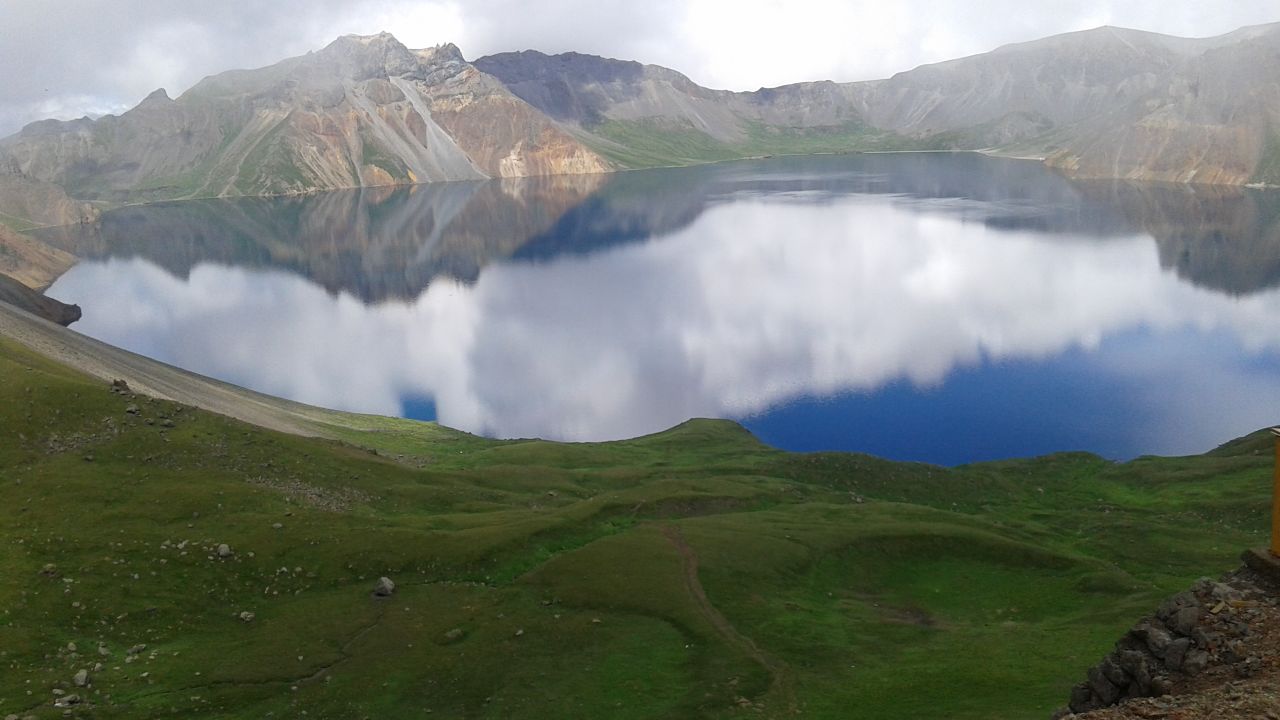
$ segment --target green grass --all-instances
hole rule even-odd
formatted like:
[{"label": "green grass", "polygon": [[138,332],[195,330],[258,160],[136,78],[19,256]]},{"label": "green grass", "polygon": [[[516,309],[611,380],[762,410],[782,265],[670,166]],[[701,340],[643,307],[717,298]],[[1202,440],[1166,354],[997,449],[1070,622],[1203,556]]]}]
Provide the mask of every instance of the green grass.
[{"label": "green grass", "polygon": [[[1078,453],[949,469],[845,454],[798,455],[767,448],[734,423],[697,420],[653,436],[623,442],[587,444],[487,440],[426,423],[330,412],[321,421],[341,442],[285,436],[169,402],[127,397],[5,340],[0,345],[0,712],[62,717],[51,704],[55,687],[91,700],[72,715],[100,718],[196,717],[665,718],[783,717],[796,708],[809,718],[875,717],[1044,718],[1134,619],[1199,576],[1231,570],[1241,549],[1263,540],[1270,492],[1269,439],[1252,435],[1204,456],[1115,463]],[[400,590],[389,602],[369,597],[378,575],[394,577]],[[102,662],[88,691],[69,686],[75,671]],[[223,541],[236,551],[228,560],[212,556]],[[141,642],[148,648],[129,663],[125,650]],[[691,557],[706,605],[690,584]]]},{"label": "green grass", "polygon": [[720,141],[686,123],[645,119],[641,120],[608,120],[590,129],[590,133],[583,138],[595,151],[624,168],[643,168],[692,165],[761,156],[877,151],[942,150],[952,147],[948,137],[915,139],[876,129],[854,121],[843,125],[810,128],[775,126],[757,122],[744,123],[745,137],[739,142]]}]

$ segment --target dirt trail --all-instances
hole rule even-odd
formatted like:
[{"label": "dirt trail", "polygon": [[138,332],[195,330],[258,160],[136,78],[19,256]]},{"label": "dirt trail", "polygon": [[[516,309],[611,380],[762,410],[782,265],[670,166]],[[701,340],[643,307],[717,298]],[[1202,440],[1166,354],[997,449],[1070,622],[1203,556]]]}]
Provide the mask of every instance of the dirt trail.
[{"label": "dirt trail", "polygon": [[766,670],[771,677],[770,693],[782,699],[789,714],[799,714],[794,677],[791,668],[783,662],[772,657],[760,649],[752,639],[738,631],[708,599],[699,578],[697,555],[684,538],[679,526],[667,525],[661,530],[680,555],[685,585],[701,614],[727,643],[750,658]]},{"label": "dirt trail", "polygon": [[319,408],[268,396],[180,369],[112,346],[39,318],[4,302],[0,302],[0,336],[16,342],[43,356],[108,382],[117,379],[126,380],[133,392],[194,406],[265,428],[298,435],[329,437],[325,424],[333,422],[333,413]]}]

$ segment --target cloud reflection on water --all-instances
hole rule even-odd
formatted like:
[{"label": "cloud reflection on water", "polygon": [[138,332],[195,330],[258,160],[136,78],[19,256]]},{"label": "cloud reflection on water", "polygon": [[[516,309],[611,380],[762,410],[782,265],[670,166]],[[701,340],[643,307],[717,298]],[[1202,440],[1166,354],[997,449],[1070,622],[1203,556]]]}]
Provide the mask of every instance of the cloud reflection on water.
[{"label": "cloud reflection on water", "polygon": [[[86,262],[60,279],[51,294],[86,306],[80,331],[177,365],[274,394],[341,409],[398,415],[405,397],[433,397],[442,424],[494,436],[594,440],[629,437],[664,429],[691,417],[748,417],[797,398],[874,391],[898,380],[935,388],[957,370],[995,361],[1049,359],[1073,348],[1093,351],[1107,338],[1132,332],[1217,334],[1253,354],[1280,349],[1280,295],[1269,289],[1239,299],[1192,286],[1160,266],[1156,244],[1145,233],[1107,238],[1003,228],[972,220],[972,211],[927,212],[907,197],[853,195],[808,202],[802,198],[740,197],[711,206],[691,223],[660,238],[581,255],[489,264],[473,284],[438,278],[414,301],[370,305],[284,272],[199,264],[182,280],[141,259]],[[1111,373],[1142,372],[1130,364],[1116,363]]]}]

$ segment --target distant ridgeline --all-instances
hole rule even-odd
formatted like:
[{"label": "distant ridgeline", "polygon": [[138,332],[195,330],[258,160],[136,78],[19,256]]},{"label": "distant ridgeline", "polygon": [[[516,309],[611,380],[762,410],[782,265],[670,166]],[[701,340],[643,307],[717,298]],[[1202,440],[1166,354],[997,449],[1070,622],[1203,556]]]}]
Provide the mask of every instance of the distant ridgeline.
[{"label": "distant ridgeline", "polygon": [[320,190],[487,178],[599,173],[625,168],[691,164],[760,155],[882,150],[976,150],[1042,159],[1076,178],[1118,178],[1234,185],[1280,182],[1280,84],[1280,26],[1268,24],[1209,39],[1184,39],[1108,27],[1003,47],[987,54],[921,67],[886,80],[854,83],[812,82],[750,92],[712,91],[667,68],[575,54],[507,53],[467,62],[454,45],[412,51],[388,34],[342,37],[322,50],[257,70],[236,70],[207,78],[175,100],[159,89],[128,113],[92,120],[36,122],[0,143],[0,222],[16,229],[93,220],[91,203],[300,193]]}]

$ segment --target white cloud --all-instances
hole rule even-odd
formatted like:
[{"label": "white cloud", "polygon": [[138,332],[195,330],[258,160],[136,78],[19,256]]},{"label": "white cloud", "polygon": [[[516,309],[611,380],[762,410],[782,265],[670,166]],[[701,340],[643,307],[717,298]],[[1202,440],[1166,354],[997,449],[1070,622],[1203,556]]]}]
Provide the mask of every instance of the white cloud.
[{"label": "white cloud", "polygon": [[[388,30],[415,47],[455,41],[469,57],[510,50],[577,51],[667,65],[708,85],[738,90],[816,79],[853,80],[880,78],[921,64],[989,50],[999,45],[1110,23],[1175,34],[1203,36],[1226,32],[1242,25],[1280,20],[1274,0],[1234,0],[1227,4],[1191,0],[1044,0],[1029,7],[1025,0],[737,0],[539,0],[276,0],[272,2],[185,0],[7,0],[0,4],[0,65],[8,71],[0,95],[0,136],[40,117],[38,103],[51,99],[71,109],[77,98],[99,98],[97,105],[131,104],[162,85],[175,96],[206,75],[233,68],[256,67],[319,48],[340,34]],[[65,113],[76,117],[92,110],[87,104]]]},{"label": "white cloud", "polygon": [[[797,398],[877,389],[899,381],[932,388],[957,371],[989,361],[1035,361],[1076,349],[1089,353],[1110,338],[1134,333],[1167,336],[1215,333],[1238,349],[1195,361],[1204,376],[1235,379],[1215,385],[1178,379],[1188,364],[1154,354],[1103,354],[1103,370],[1135,388],[1162,387],[1145,405],[1169,410],[1157,431],[1168,435],[1155,448],[1184,447],[1189,429],[1173,427],[1174,419],[1193,416],[1222,424],[1197,440],[1266,423],[1277,385],[1245,383],[1233,363],[1240,353],[1280,353],[1280,291],[1267,291],[1239,299],[1191,286],[1160,267],[1152,238],[1140,235],[1104,240],[1066,236],[1048,242],[1033,232],[996,230],[958,213],[905,207],[910,198],[846,197],[818,204],[755,199],[711,208],[685,230],[647,243],[548,262],[489,266],[473,286],[440,279],[414,302],[365,306],[345,294],[335,297],[296,276],[202,264],[182,281],[141,260],[85,263],[58,280],[50,294],[86,306],[79,330],[188,368],[280,395],[332,407],[395,414],[404,395],[434,397],[442,423],[498,436],[603,439],[643,435],[698,416],[743,418]],[[1140,382],[1145,373],[1159,373],[1159,383]]]}]

